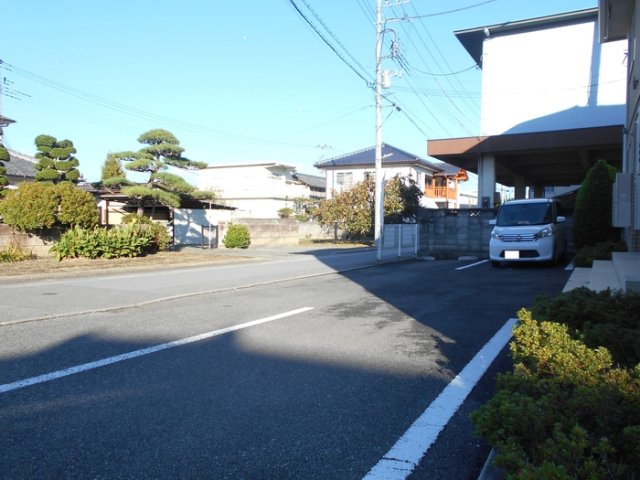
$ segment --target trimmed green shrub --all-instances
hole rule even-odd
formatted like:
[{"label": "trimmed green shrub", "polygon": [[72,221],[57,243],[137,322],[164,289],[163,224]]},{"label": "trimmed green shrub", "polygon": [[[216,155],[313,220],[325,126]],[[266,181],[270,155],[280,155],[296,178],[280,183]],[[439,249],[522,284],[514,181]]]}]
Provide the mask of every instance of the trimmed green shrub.
[{"label": "trimmed green shrub", "polygon": [[72,227],[77,225],[87,228],[97,226],[99,211],[92,195],[77,188],[74,184],[67,182],[56,184],[37,182],[25,182],[20,184],[16,190],[12,190],[0,204],[0,214],[6,224],[23,231],[31,232],[50,228],[57,224]]},{"label": "trimmed green shrub", "polygon": [[578,288],[555,297],[543,296],[537,297],[531,309],[534,317],[539,320],[560,323],[568,326],[572,335],[591,348],[605,347],[612,355],[615,362],[628,368],[632,368],[640,362],[640,343],[638,339],[640,328],[640,294],[633,292],[624,293],[607,291],[595,292],[586,288]]},{"label": "trimmed green shrub", "polygon": [[612,256],[612,252],[622,252],[627,250],[625,242],[622,240],[617,241],[612,241],[600,242],[594,245],[590,245],[584,246],[577,250],[576,254],[573,261],[576,267],[592,267],[594,260],[611,260]]},{"label": "trimmed green shrub", "polygon": [[599,160],[589,171],[577,195],[573,221],[573,239],[575,247],[579,249],[584,246],[605,242],[614,238],[615,231],[612,227],[612,192],[616,169],[609,165],[603,160]]},{"label": "trimmed green shrub", "polygon": [[94,197],[89,193],[78,188],[74,184],[67,182],[62,182],[54,186],[59,199],[59,206],[56,217],[58,222],[71,227],[78,226],[86,228],[92,228],[98,224],[99,216],[99,212]]},{"label": "trimmed green shrub", "polygon": [[[507,478],[530,479],[619,479],[636,478],[640,468],[640,367],[622,368],[615,366],[612,356],[605,347],[591,348],[571,333],[572,327],[560,323],[535,320],[529,311],[521,310],[510,348],[514,363],[514,372],[499,375],[497,395],[471,415],[477,431],[493,445],[497,452],[494,463],[505,470]],[[576,306],[572,303],[564,312],[564,316],[572,317]],[[622,310],[633,306],[617,307]]]},{"label": "trimmed green shrub", "polygon": [[10,191],[0,203],[0,214],[5,224],[23,231],[38,231],[52,227],[55,223],[59,200],[57,193],[53,185],[37,182],[23,182],[17,189]]},{"label": "trimmed green shrub", "polygon": [[134,224],[109,229],[101,228],[87,229],[76,227],[65,232],[61,237],[50,249],[58,260],[81,257],[90,258],[111,258],[143,256],[153,250],[154,239],[153,230],[144,225]]},{"label": "trimmed green shrub", "polygon": [[228,229],[223,239],[223,243],[226,248],[239,248],[246,249],[250,244],[250,236],[248,228],[246,225],[238,224],[231,224]]}]

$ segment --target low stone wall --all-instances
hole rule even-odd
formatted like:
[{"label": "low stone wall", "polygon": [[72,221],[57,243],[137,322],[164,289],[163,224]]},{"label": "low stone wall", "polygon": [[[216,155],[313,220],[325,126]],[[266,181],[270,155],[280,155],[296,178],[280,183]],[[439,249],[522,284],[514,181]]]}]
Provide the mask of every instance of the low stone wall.
[{"label": "low stone wall", "polygon": [[305,240],[330,240],[337,241],[343,239],[343,234],[337,225],[330,227],[324,227],[316,222],[300,222],[298,225],[298,230],[299,238]]},{"label": "low stone wall", "polygon": [[219,248],[224,248],[223,240],[228,228],[232,223],[239,224],[243,224],[248,227],[251,241],[251,246],[296,245],[299,243],[298,224],[294,219],[237,219],[232,222],[219,222],[218,227]]},{"label": "low stone wall", "polygon": [[59,240],[59,232],[53,231],[47,233],[41,236],[14,231],[9,226],[4,224],[0,224],[0,250],[12,245],[16,245],[24,250],[33,254],[39,257],[45,257],[50,255],[49,250],[54,241]]},{"label": "low stone wall", "polygon": [[488,258],[490,234],[493,227],[489,224],[489,220],[495,218],[496,209],[421,209],[416,219],[420,225],[419,234],[419,256],[431,256],[437,258],[456,258],[460,256],[475,256],[479,258]]}]

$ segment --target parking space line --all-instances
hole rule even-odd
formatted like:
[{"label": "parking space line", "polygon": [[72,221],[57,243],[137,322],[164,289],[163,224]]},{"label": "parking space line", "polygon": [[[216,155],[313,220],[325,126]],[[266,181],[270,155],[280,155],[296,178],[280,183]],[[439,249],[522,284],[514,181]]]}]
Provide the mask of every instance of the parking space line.
[{"label": "parking space line", "polygon": [[511,318],[503,326],[484,346],[465,367],[447,386],[376,465],[369,471],[363,480],[399,480],[406,479],[419,463],[430,447],[436,440],[439,434],[459,408],[511,337],[517,319]]},{"label": "parking space line", "polygon": [[457,271],[462,270],[476,266],[489,262],[485,259],[471,264],[456,268],[455,270]]},{"label": "parking space line", "polygon": [[16,390],[94,369],[120,362],[140,357],[161,351],[185,345],[243,329],[263,324],[295,315],[306,312],[313,309],[313,307],[303,307],[298,309],[220,329],[162,344],[157,345],[83,364],[6,384],[0,385],[0,394]]}]

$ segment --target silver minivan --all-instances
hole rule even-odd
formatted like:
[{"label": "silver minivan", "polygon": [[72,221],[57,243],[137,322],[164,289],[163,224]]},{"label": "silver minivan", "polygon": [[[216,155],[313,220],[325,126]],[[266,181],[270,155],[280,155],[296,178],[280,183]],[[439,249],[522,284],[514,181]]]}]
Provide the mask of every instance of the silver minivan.
[{"label": "silver minivan", "polygon": [[554,264],[566,254],[567,244],[566,218],[558,215],[559,205],[557,201],[543,198],[515,200],[504,203],[500,206],[496,219],[489,221],[494,227],[491,233],[489,248],[490,260],[493,266],[498,267],[503,262],[548,262]]}]

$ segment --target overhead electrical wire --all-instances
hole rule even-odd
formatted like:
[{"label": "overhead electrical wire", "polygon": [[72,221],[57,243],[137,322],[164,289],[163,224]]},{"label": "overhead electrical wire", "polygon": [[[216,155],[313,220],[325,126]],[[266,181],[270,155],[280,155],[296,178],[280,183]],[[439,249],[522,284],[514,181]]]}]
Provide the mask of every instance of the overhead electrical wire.
[{"label": "overhead electrical wire", "polygon": [[[271,145],[287,147],[308,147],[308,144],[293,144],[275,140],[258,138],[231,132],[214,129],[200,125],[160,115],[107,99],[55,81],[0,60],[0,65],[6,70],[42,85],[75,98],[131,117],[154,122],[181,129],[188,132],[216,138],[222,141],[244,143]],[[45,101],[35,98],[30,98],[30,103],[40,103],[44,108],[51,109],[52,105],[46,105]],[[107,125],[114,121],[110,119],[104,122],[98,122]],[[79,114],[84,119],[88,119],[86,113]],[[60,111],[65,111],[65,107],[57,106]],[[96,122],[95,115],[92,121]]]},{"label": "overhead electrical wire", "polygon": [[[439,55],[446,67],[447,72],[451,72],[453,70],[449,63],[446,55],[444,55],[438,44],[433,37],[424,22],[418,22],[422,27],[423,30]],[[455,81],[463,91],[467,91],[465,87],[462,83],[457,75],[444,75],[446,81],[451,87],[455,88],[454,83]],[[473,103],[465,102],[464,103],[473,110],[476,111],[478,116],[480,115],[479,106]],[[472,6],[466,7],[467,9],[476,7],[480,5],[484,5],[485,3],[480,4],[476,4]],[[414,5],[411,5],[413,12],[417,15],[418,13]],[[420,40],[421,38],[417,26],[413,26],[418,33]]]},{"label": "overhead electrical wire", "polygon": [[480,67],[476,64],[468,67],[457,71],[448,72],[444,73],[438,73],[422,70],[413,66],[412,69],[414,71],[424,75],[436,77],[441,77],[454,76],[473,70],[477,69]]},{"label": "overhead electrical wire", "polygon": [[289,3],[298,14],[319,37],[338,57],[340,60],[370,87],[372,86],[372,77],[367,76],[366,73],[361,72],[356,69],[345,57],[325,36],[316,26],[304,13],[295,1],[296,0],[288,0]]},{"label": "overhead electrical wire", "polygon": [[[448,104],[444,104],[437,98],[431,98],[433,106],[449,118],[453,119],[469,135],[473,134],[469,127],[475,123],[453,98],[448,89],[441,84],[439,78],[443,78],[452,88],[451,80],[445,75],[432,77],[440,93],[438,97],[446,98]],[[413,47],[413,52],[424,65],[434,65],[442,71],[445,70],[429,45],[412,23],[410,32],[405,22],[401,22],[401,28],[408,40],[408,44]],[[397,64],[407,72],[406,80],[414,94],[419,98],[423,97],[429,97],[428,93],[429,89],[422,80],[414,77],[412,63],[406,60],[406,53],[401,59],[394,58]],[[479,118],[479,106],[467,102],[468,95],[464,94],[459,97],[470,111],[478,111]],[[401,15],[397,15],[398,18],[412,19],[419,15],[409,15],[403,7]],[[431,62],[427,61],[423,55],[424,51],[431,56]],[[451,72],[451,68],[445,58],[444,62],[447,66],[447,73]],[[421,46],[416,45],[416,36]],[[413,84],[408,78],[415,78]],[[436,45],[436,50],[444,57]],[[427,31],[433,45],[433,39]]]},{"label": "overhead electrical wire", "polygon": [[[366,82],[367,86],[373,90],[375,85],[372,77],[357,70],[331,42],[310,19],[302,10],[300,6],[293,0],[287,0],[305,22],[338,57],[344,63],[357,75]],[[349,58],[362,69],[366,71],[362,65],[347,49],[344,45],[329,28],[327,25],[313,9],[306,0],[301,0],[311,13]],[[391,103],[395,110],[402,113],[423,135],[427,135],[410,113],[395,100],[389,100],[388,97],[382,96]],[[369,21],[375,16],[362,0],[358,0],[359,6]]]},{"label": "overhead electrical wire", "polygon": [[316,19],[322,26],[325,30],[334,40],[337,44],[345,53],[364,73],[368,70],[362,66],[362,65],[347,49],[344,45],[336,36],[322,19],[317,13],[309,4],[306,0],[301,0],[304,5],[306,6]]}]

